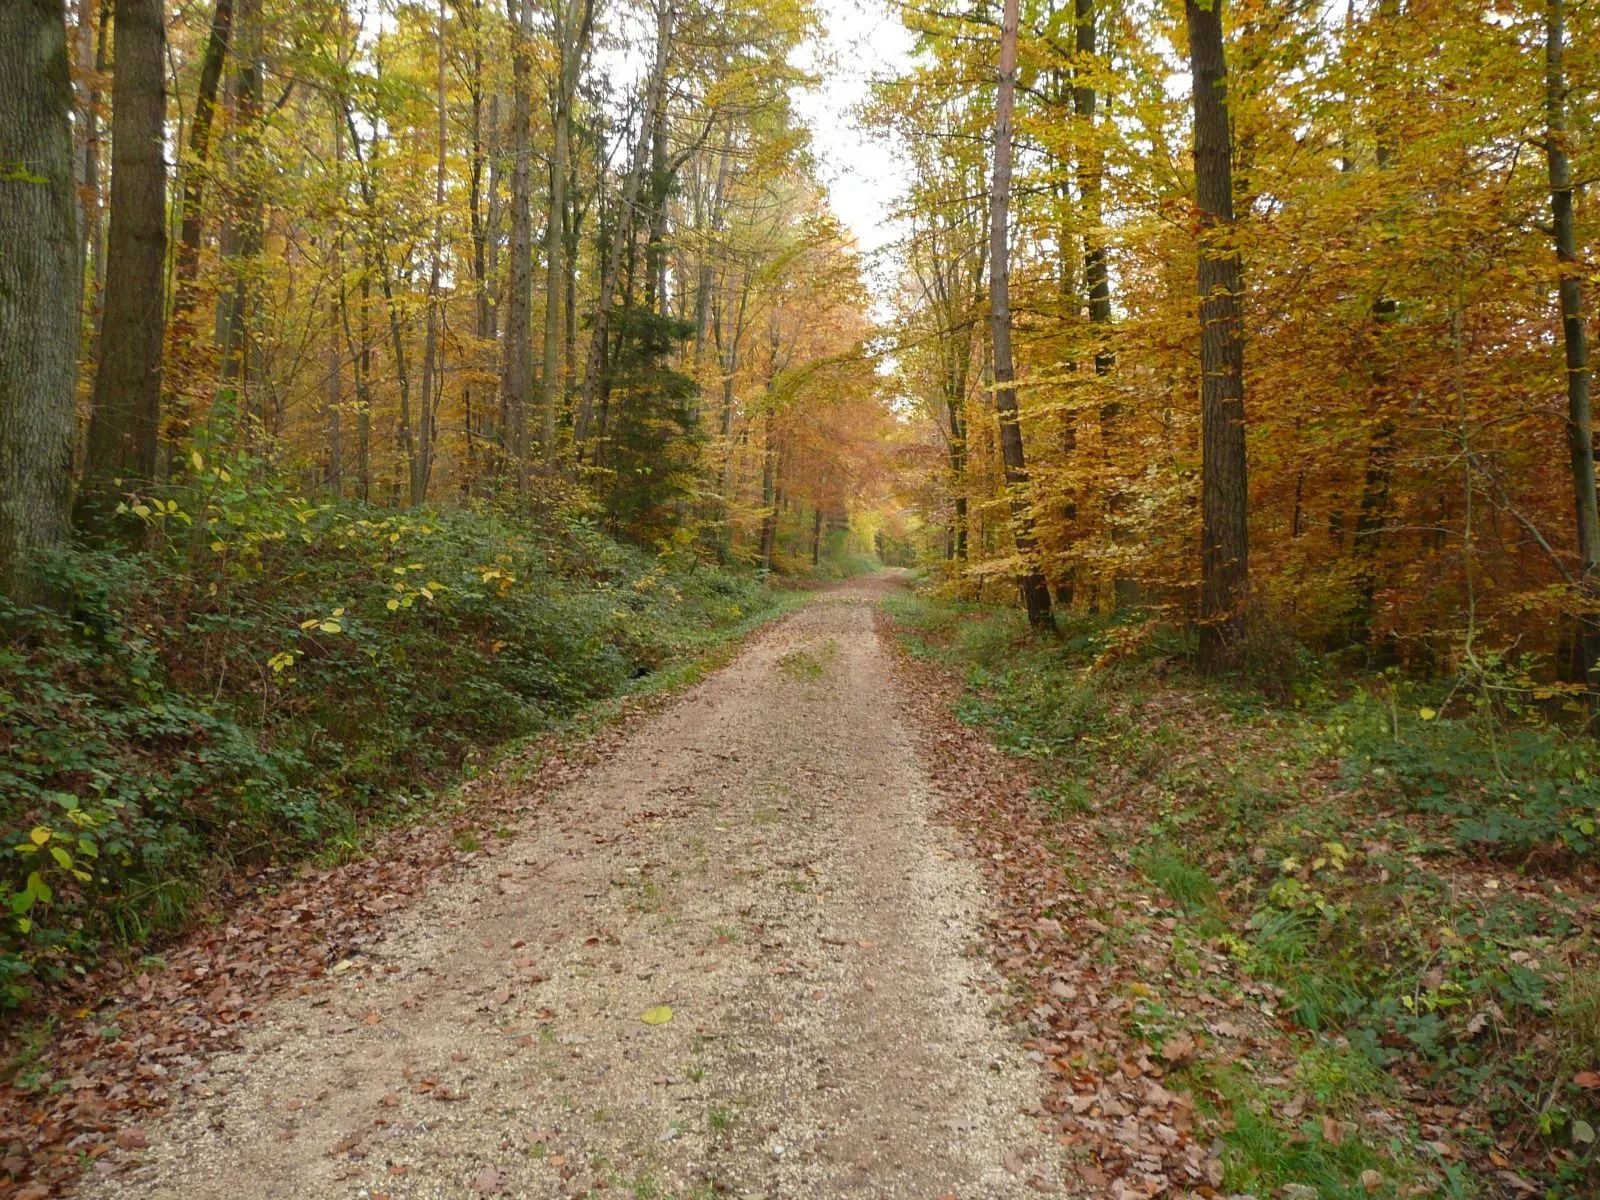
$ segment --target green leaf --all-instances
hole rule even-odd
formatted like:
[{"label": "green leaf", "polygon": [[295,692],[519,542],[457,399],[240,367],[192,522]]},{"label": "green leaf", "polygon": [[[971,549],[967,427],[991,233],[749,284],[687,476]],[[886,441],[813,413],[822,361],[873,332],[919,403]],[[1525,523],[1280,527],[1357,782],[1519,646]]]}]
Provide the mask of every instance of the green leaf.
[{"label": "green leaf", "polygon": [[658,1026],[669,1022],[674,1018],[674,1013],[671,1007],[666,1005],[660,1005],[645,1010],[641,1015],[642,1022],[651,1026]]},{"label": "green leaf", "polygon": [[1572,1139],[1575,1143],[1586,1144],[1593,1143],[1596,1138],[1596,1131],[1589,1122],[1580,1119],[1574,1121],[1572,1127]]},{"label": "green leaf", "polygon": [[58,845],[50,847],[50,853],[57,863],[65,870],[71,870],[73,866],[73,861],[69,853]]},{"label": "green leaf", "polygon": [[37,846],[43,846],[52,838],[52,832],[48,827],[38,826],[31,831],[30,836],[33,843]]}]

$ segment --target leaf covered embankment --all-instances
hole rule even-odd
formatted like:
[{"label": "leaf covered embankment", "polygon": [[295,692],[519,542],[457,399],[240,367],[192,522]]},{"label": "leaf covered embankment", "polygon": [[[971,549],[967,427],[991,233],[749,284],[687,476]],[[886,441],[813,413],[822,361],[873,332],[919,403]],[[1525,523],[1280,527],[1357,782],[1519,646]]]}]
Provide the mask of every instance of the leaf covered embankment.
[{"label": "leaf covered embankment", "polygon": [[619,544],[582,519],[555,513],[515,523],[483,511],[392,513],[354,504],[309,504],[270,486],[236,486],[226,470],[210,469],[194,492],[141,504],[152,544],[140,553],[73,553],[53,561],[50,578],[64,608],[21,607],[0,600],[0,905],[0,1004],[16,1005],[43,986],[80,987],[108,944],[133,946],[183,925],[222,877],[316,854],[332,861],[354,850],[373,822],[405,820],[445,780],[478,770],[493,746],[555,727],[596,700],[632,691],[670,667],[691,661],[770,611],[778,598],[746,575],[660,557]]},{"label": "leaf covered embankment", "polygon": [[997,758],[952,721],[927,746],[958,821],[976,841],[1001,903],[994,931],[1016,989],[1013,1008],[1049,1078],[1063,1137],[1081,1150],[1086,1185],[1266,1195],[1289,1183],[1315,1187],[1320,1196],[1590,1194],[1600,1176],[1592,1133],[1600,1116],[1600,958],[1595,947],[1597,748],[1537,722],[1463,713],[1391,679],[1297,684],[1298,700],[1282,704],[1191,678],[1176,658],[1150,647],[1094,672],[1119,630],[1076,624],[1060,641],[1029,638],[1020,615],[915,598],[892,603],[894,622],[920,689],[942,695],[963,722],[983,727],[1017,758]]}]

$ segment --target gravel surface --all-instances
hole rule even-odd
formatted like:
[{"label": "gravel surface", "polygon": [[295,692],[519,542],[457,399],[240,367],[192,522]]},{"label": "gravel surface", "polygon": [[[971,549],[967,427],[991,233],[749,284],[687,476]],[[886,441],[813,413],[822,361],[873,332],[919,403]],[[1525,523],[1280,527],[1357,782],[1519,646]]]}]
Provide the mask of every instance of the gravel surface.
[{"label": "gravel surface", "polygon": [[338,970],[333,992],[275,1003],[260,1015],[240,1051],[215,1059],[189,1083],[132,1168],[85,1185],[90,1197],[203,1198],[697,1196],[983,1198],[1061,1192],[1055,1144],[1037,1129],[1039,1074],[995,1017],[1001,984],[977,942],[985,894],[964,848],[932,815],[939,804],[906,731],[910,716],[873,629],[872,606],[889,581],[873,580],[830,591],[774,628],[736,661],[640,727],[608,762],[538,804],[528,824],[485,848],[466,876],[392,919],[386,935]]}]

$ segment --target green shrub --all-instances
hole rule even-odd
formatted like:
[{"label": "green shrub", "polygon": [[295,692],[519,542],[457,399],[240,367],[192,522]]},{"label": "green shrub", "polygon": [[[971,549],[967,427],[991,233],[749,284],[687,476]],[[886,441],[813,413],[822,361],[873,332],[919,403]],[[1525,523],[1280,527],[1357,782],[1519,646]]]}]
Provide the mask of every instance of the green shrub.
[{"label": "green shrub", "polygon": [[136,553],[72,552],[46,564],[60,610],[0,604],[0,901],[0,1004],[21,1000],[31,983],[83,967],[105,938],[134,942],[183,923],[209,872],[241,862],[289,858],[350,843],[360,821],[416,803],[479,748],[546,729],[593,700],[629,690],[656,671],[698,655],[772,605],[773,597],[748,576],[665,559],[613,541],[580,516],[547,515],[536,525],[478,511],[394,513],[353,504],[307,504],[272,483],[238,484],[246,469],[210,468],[197,485],[139,505],[153,528],[149,549]]}]

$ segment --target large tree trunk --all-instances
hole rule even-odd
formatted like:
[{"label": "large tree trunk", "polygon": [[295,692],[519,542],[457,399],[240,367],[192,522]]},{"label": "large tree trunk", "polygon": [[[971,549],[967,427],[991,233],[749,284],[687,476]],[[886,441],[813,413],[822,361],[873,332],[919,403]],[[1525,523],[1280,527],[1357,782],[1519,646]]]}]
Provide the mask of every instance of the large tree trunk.
[{"label": "large tree trunk", "polygon": [[1226,91],[1226,72],[1220,0],[1204,8],[1198,0],[1185,0],[1194,91],[1196,195],[1200,218],[1198,289],[1200,300],[1202,388],[1202,579],[1200,603],[1200,666],[1210,671],[1233,663],[1246,627],[1248,594],[1247,475],[1244,398],[1240,259],[1228,236],[1234,221],[1230,130]]},{"label": "large tree trunk", "polygon": [[163,335],[163,276],[166,244],[165,167],[163,155],[165,30],[161,0],[117,0],[114,19],[113,149],[107,279],[100,356],[94,384],[85,469],[75,511],[76,523],[94,534],[108,533],[120,495],[150,485],[155,479],[160,430],[160,396]]},{"label": "large tree trunk", "polygon": [[182,172],[181,227],[176,255],[173,309],[168,330],[168,409],[166,421],[169,441],[177,446],[188,436],[191,419],[191,401],[202,362],[193,317],[198,304],[198,279],[204,220],[203,200],[217,96],[232,28],[233,0],[216,0],[202,65],[187,153]]},{"label": "large tree trunk", "polygon": [[1012,491],[1011,505],[1016,547],[1024,565],[1019,582],[1030,625],[1040,628],[1053,626],[1049,587],[1033,558],[1035,550],[1024,448],[1020,427],[1011,340],[1008,231],[1012,162],[1012,123],[1016,77],[1018,26],[1018,0],[1004,0],[1000,43],[993,174],[990,203],[991,332],[996,390],[995,401],[1007,487]]},{"label": "large tree trunk", "polygon": [[22,601],[39,598],[43,589],[35,570],[37,553],[68,540],[75,373],[81,281],[70,110],[73,105],[62,0],[12,0],[0,5],[0,165],[0,294],[0,592]]},{"label": "large tree trunk", "polygon": [[501,403],[501,423],[504,456],[520,491],[526,468],[525,414],[532,367],[532,301],[531,130],[531,100],[532,0],[520,0],[513,38],[513,96],[511,129],[512,181],[510,240],[510,267],[507,293]]},{"label": "large tree trunk", "polygon": [[[1575,506],[1575,531],[1579,562],[1577,577],[1581,600],[1587,604],[1595,599],[1600,568],[1600,514],[1597,510],[1596,476],[1593,446],[1591,375],[1583,311],[1582,270],[1575,233],[1573,187],[1568,153],[1567,84],[1564,66],[1565,30],[1564,0],[1546,0],[1546,148],[1552,204],[1554,244],[1559,270],[1559,297],[1562,321],[1568,413],[1567,432]],[[1600,624],[1592,613],[1584,615],[1578,664],[1581,679],[1590,680],[1600,648]]]}]

